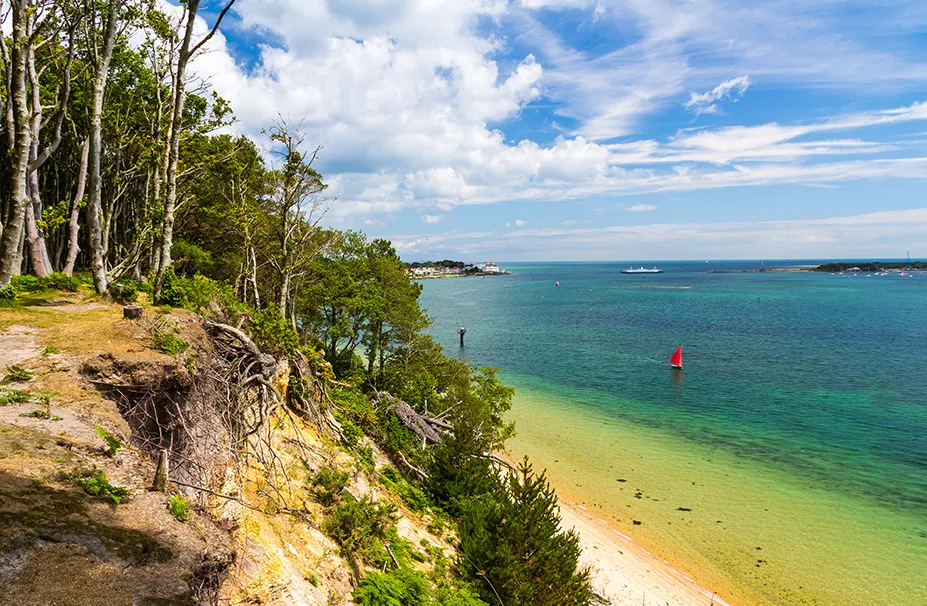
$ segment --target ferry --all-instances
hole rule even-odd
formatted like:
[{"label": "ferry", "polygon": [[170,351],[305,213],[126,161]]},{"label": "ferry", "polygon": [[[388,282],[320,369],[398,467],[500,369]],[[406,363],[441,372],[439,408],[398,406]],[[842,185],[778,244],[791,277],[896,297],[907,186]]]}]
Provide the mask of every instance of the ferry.
[{"label": "ferry", "polygon": [[637,269],[631,267],[626,270],[621,271],[622,274],[658,274],[663,273],[663,270],[656,267],[648,269],[641,267]]}]

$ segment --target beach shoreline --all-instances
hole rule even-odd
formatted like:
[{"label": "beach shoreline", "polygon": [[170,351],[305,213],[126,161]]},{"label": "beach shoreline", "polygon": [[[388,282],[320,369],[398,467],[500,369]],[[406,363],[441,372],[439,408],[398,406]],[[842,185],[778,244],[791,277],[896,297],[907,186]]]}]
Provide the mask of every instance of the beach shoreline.
[{"label": "beach shoreline", "polygon": [[574,529],[578,534],[582,551],[579,562],[581,567],[589,567],[591,584],[596,593],[614,606],[634,605],[705,606],[712,604],[727,606],[732,605],[700,586],[690,577],[647,550],[632,539],[589,511],[581,505],[559,498],[562,530]]}]

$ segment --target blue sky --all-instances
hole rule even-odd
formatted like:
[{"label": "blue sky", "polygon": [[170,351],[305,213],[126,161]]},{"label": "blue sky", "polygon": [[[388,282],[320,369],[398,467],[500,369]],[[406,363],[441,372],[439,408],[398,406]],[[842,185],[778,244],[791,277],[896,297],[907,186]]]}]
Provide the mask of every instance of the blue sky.
[{"label": "blue sky", "polygon": [[196,73],[231,102],[239,119],[233,129],[255,136],[278,115],[301,124],[308,143],[324,146],[319,166],[338,198],[326,219],[333,225],[391,239],[405,259],[524,260],[889,257],[927,255],[927,3],[904,1],[573,0],[241,0],[209,51],[195,60]]}]

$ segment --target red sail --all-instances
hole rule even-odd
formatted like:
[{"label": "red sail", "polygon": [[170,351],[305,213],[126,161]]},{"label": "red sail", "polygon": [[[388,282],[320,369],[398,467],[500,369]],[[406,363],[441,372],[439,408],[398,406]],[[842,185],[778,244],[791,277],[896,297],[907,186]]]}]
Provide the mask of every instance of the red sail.
[{"label": "red sail", "polygon": [[675,351],[670,359],[670,363],[672,366],[682,368],[682,345],[675,350]]}]

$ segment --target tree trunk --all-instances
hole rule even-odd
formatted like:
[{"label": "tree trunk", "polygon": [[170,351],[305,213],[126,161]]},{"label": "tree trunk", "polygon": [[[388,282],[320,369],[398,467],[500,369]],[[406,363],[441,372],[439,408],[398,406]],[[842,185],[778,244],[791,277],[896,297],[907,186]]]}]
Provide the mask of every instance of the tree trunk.
[{"label": "tree trunk", "polygon": [[12,0],[11,4],[13,41],[10,66],[11,74],[10,81],[11,87],[8,93],[12,99],[14,132],[10,134],[13,142],[10,152],[11,167],[9,212],[0,242],[0,288],[8,286],[13,275],[18,272],[21,259],[19,251],[24,232],[25,211],[29,200],[27,193],[29,155],[31,146],[30,112],[27,99],[26,80],[26,66],[27,46],[30,42],[30,30],[31,8],[26,0]]},{"label": "tree trunk", "polygon": [[96,70],[93,85],[93,92],[91,113],[89,157],[89,195],[87,209],[87,220],[89,228],[91,251],[91,266],[96,292],[101,293],[106,291],[108,284],[103,249],[101,220],[102,204],[101,158],[102,152],[102,117],[104,96],[107,84],[109,68],[117,31],[118,11],[124,0],[110,0],[107,5],[106,20],[104,26],[104,36],[102,53],[97,57]]},{"label": "tree trunk", "polygon": [[174,77],[174,87],[172,104],[170,109],[169,140],[167,152],[167,165],[164,213],[162,226],[160,260],[154,290],[155,299],[159,295],[165,271],[171,264],[171,251],[173,236],[174,217],[177,199],[177,178],[180,138],[182,123],[183,106],[186,94],[184,81],[187,64],[191,55],[190,48],[199,0],[188,0],[186,7],[187,19]]},{"label": "tree trunk", "polygon": [[165,199],[159,265],[153,292],[155,300],[159,294],[165,271],[171,264],[171,249],[173,237],[174,216],[177,202],[177,184],[180,140],[183,114],[183,107],[186,94],[184,79],[188,62],[196,53],[215,33],[236,0],[229,0],[218,17],[215,24],[208,34],[195,45],[191,43],[200,0],[186,0],[185,7],[187,18],[174,76],[175,82],[170,113],[169,142],[167,153],[167,166]]},{"label": "tree trunk", "polygon": [[89,138],[84,141],[82,150],[81,165],[79,170],[77,187],[74,198],[71,205],[71,211],[69,223],[69,235],[67,260],[63,272],[68,276],[72,276],[77,256],[80,251],[78,242],[79,230],[79,218],[81,203],[84,196],[88,164],[89,148]]}]

